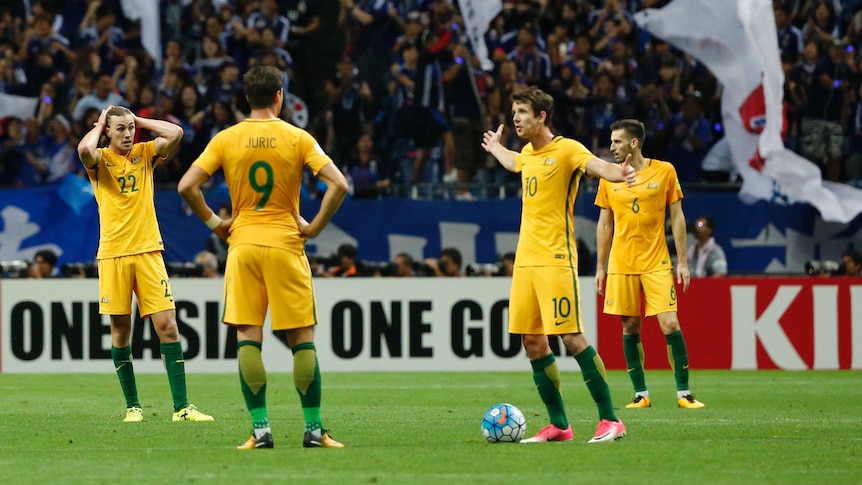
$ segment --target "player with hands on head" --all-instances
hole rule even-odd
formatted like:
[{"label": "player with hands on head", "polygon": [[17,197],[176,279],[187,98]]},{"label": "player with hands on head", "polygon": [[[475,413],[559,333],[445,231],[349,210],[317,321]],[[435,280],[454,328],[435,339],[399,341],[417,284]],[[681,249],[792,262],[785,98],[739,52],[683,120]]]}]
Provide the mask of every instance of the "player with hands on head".
[{"label": "player with hands on head", "polygon": [[[244,75],[243,85],[251,110],[249,118],[215,135],[199,157],[180,180],[178,190],[195,214],[213,230],[228,238],[229,246],[226,265],[223,322],[237,329],[239,373],[242,392],[252,420],[251,437],[237,449],[248,450],[274,447],[266,402],[267,377],[261,354],[264,320],[269,309],[273,330],[286,330],[288,344],[294,356],[293,377],[305,419],[304,447],[343,448],[343,444],[333,439],[323,427],[321,416],[321,378],[313,336],[318,321],[311,272],[305,252],[305,239],[320,234],[342,203],[349,189],[345,177],[310,134],[278,118],[284,99],[281,71],[273,67],[255,66]],[[224,172],[233,208],[233,219],[223,220],[207,205],[200,187],[221,168]],[[299,214],[300,190],[305,166],[327,185],[318,213],[309,222]]]},{"label": "player with hands on head", "polygon": [[504,125],[484,134],[482,147],[509,171],[522,173],[522,208],[520,230],[513,273],[509,307],[509,333],[520,334],[533,370],[534,382],[549,414],[550,424],[522,443],[573,440],[573,431],[568,422],[561,393],[560,372],[547,337],[559,335],[580,366],[584,381],[597,407],[600,420],[591,443],[614,441],[625,436],[626,428],[615,414],[602,360],[584,335],[578,279],[577,245],[574,230],[573,206],[581,176],[585,174],[631,185],[636,183],[636,173],[627,162],[619,165],[606,162],[596,157],[579,142],[553,134],[550,127],[553,114],[553,98],[536,87],[528,87],[511,96],[514,127],[518,136],[529,142],[520,153],[507,149],[500,143]]},{"label": "player with hands on head", "polygon": [[595,203],[601,209],[596,231],[597,250],[596,291],[604,297],[604,313],[622,316],[623,343],[628,372],[635,390],[635,398],[626,408],[648,408],[651,403],[644,376],[644,354],[640,336],[642,326],[641,313],[641,296],[645,301],[645,316],[656,316],[667,343],[668,357],[676,379],[678,407],[697,410],[706,406],[694,398],[689,388],[689,358],[678,318],[678,296],[665,234],[665,220],[669,211],[673,238],[678,257],[676,268],[676,285],[681,285],[684,293],[689,288],[690,276],[687,260],[686,223],[681,202],[683,195],[673,164],[642,156],[642,149],[645,137],[644,125],[636,120],[618,120],[611,124],[611,151],[617,161],[630,162],[638,177],[637,184],[623,184],[600,180]]},{"label": "player with hands on head", "polygon": [[[136,294],[139,310],[143,318],[150,318],[160,342],[160,349],[169,380],[174,406],[173,421],[213,421],[212,417],[200,412],[187,399],[185,365],[176,317],[174,298],[162,254],[164,247],[155,212],[153,170],[177,147],[183,136],[182,128],[169,122],[135,116],[129,109],[121,106],[111,106],[102,110],[94,126],[78,143],[78,152],[92,185],[98,206],[100,223],[100,241],[97,255],[99,279],[99,313],[109,315],[112,341],[111,354],[126,402],[126,422],[142,422],[144,417],[138,397],[130,347],[132,294]],[[150,130],[159,135],[153,140],[142,143],[133,143],[136,129]],[[109,146],[98,148],[102,135],[107,136]]]}]

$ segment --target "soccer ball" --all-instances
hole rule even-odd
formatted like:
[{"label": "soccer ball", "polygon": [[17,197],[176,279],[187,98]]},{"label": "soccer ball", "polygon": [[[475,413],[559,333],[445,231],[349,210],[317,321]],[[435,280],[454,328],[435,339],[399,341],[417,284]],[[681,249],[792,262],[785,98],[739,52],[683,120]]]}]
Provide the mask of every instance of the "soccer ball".
[{"label": "soccer ball", "polygon": [[505,403],[492,406],[485,412],[482,422],[482,432],[486,440],[491,443],[506,442],[519,442],[523,437],[526,431],[526,420],[523,414],[518,408],[511,404]]}]

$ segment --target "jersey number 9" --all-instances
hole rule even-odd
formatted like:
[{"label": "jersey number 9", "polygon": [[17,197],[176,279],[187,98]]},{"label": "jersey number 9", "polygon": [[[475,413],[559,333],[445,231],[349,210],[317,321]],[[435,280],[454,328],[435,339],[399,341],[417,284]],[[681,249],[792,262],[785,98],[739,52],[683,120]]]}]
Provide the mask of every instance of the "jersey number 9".
[{"label": "jersey number 9", "polygon": [[[254,209],[258,211],[263,209],[271,196],[274,184],[274,175],[273,170],[270,164],[264,161],[256,161],[251,166],[249,172],[249,180],[251,188],[256,192],[261,193],[262,197]],[[258,173],[261,169],[264,173],[264,179],[262,184],[258,182]]]}]

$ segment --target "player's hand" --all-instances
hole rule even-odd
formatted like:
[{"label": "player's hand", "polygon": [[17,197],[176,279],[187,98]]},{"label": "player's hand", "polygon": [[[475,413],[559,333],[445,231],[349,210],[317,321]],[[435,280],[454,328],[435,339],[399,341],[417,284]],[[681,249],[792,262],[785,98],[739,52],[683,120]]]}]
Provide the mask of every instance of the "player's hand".
[{"label": "player's hand", "polygon": [[605,293],[604,289],[606,276],[606,273],[604,269],[599,269],[597,268],[595,276],[595,286],[596,292],[603,297]]},{"label": "player's hand", "polygon": [[313,238],[317,236],[322,230],[312,226],[312,224],[305,220],[298,212],[294,211],[292,214],[296,222],[300,232],[305,236],[309,238]]},{"label": "player's hand", "polygon": [[683,292],[687,292],[690,285],[690,273],[687,264],[677,264],[677,284],[683,284]]},{"label": "player's hand", "polygon": [[234,219],[235,218],[231,217],[227,219],[221,219],[219,225],[214,228],[213,232],[217,235],[223,240],[227,241],[231,226]]},{"label": "player's hand", "polygon": [[105,126],[106,122],[107,113],[109,109],[113,108],[113,105],[109,106],[109,107],[102,110],[98,119],[94,126]]},{"label": "player's hand", "polygon": [[620,165],[623,171],[623,176],[625,181],[629,187],[633,186],[636,182],[636,172],[634,168],[630,166],[631,154],[628,154],[625,159]]},{"label": "player's hand", "polygon": [[484,133],[483,137],[483,141],[481,145],[484,150],[490,153],[493,149],[500,146],[500,140],[502,139],[502,135],[504,127],[504,125],[500,124],[497,130],[493,131],[489,130]]}]

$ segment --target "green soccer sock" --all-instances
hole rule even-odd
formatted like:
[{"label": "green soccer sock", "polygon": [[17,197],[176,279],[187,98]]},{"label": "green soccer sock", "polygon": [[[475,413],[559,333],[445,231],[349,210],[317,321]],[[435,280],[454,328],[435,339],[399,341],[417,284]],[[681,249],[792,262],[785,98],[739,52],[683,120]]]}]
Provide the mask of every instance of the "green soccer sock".
[{"label": "green soccer sock", "polygon": [[316,348],[313,342],[307,342],[293,346],[292,350],[294,357],[294,370],[293,374],[295,386],[300,398],[305,422],[305,430],[319,436],[322,428],[321,411],[321,391],[322,387],[318,361],[316,355]]},{"label": "green soccer sock", "polygon": [[689,390],[689,361],[685,341],[681,330],[666,335],[667,350],[669,362],[674,371],[674,375],[678,391]]},{"label": "green soccer sock", "polygon": [[180,341],[171,343],[160,343],[160,349],[162,358],[168,377],[175,411],[179,411],[188,405],[183,353]]},{"label": "green soccer sock", "polygon": [[609,388],[607,384],[605,367],[601,358],[592,346],[588,346],[585,350],[575,356],[575,358],[581,368],[584,381],[588,388],[596,404],[600,418],[612,421],[618,421],[614,411]]},{"label": "green soccer sock", "polygon": [[644,355],[643,348],[639,334],[627,335],[623,334],[623,340],[624,352],[627,365],[627,370],[635,391],[636,392],[645,392],[647,389],[645,382],[644,366]]},{"label": "green soccer sock", "polygon": [[130,346],[119,348],[111,346],[111,354],[117,375],[126,401],[127,407],[141,407],[139,401],[137,393],[136,383],[131,356],[131,351]]},{"label": "green soccer sock", "polygon": [[240,382],[243,395],[252,420],[252,427],[256,437],[260,438],[264,434],[270,431],[266,401],[266,373],[261,354],[261,343],[250,340],[244,340],[237,343]]},{"label": "green soccer sock", "polygon": [[567,419],[563,400],[560,392],[561,384],[559,369],[553,353],[547,356],[530,361],[533,371],[533,378],[541,398],[545,405],[549,415],[550,423],[560,429],[566,430],[569,425]]}]

